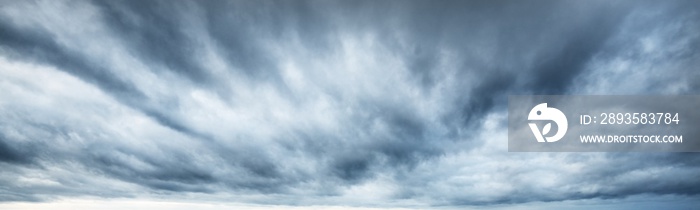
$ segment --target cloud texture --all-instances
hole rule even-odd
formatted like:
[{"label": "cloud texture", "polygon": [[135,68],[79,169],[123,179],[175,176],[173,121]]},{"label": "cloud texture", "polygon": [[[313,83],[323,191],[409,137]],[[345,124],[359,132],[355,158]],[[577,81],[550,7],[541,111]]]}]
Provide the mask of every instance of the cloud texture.
[{"label": "cloud texture", "polygon": [[494,205],[576,200],[623,199],[632,196],[663,196],[669,200],[694,201],[700,196],[700,156],[693,153],[507,153],[507,95],[513,94],[700,94],[700,3],[693,1],[437,1],[38,1],[1,1],[0,12],[0,201],[47,201],[74,197],[133,198],[151,197],[287,205],[419,206]]}]

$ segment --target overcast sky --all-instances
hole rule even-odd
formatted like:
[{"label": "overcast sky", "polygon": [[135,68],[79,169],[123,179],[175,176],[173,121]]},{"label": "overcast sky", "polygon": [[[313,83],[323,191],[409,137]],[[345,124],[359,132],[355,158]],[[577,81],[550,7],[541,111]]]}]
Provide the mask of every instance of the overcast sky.
[{"label": "overcast sky", "polygon": [[0,0],[0,208],[74,208],[92,200],[117,208],[176,208],[171,202],[183,202],[203,208],[229,208],[234,204],[256,208],[353,207],[390,208],[557,208],[561,207],[652,208],[688,208],[700,206],[700,153],[507,153],[507,96],[515,94],[700,94],[700,1],[220,1],[128,1]]}]

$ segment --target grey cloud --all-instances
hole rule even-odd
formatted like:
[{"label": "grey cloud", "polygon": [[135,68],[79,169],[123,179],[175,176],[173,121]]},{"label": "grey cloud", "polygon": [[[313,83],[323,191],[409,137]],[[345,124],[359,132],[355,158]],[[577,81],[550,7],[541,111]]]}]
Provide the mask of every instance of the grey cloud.
[{"label": "grey cloud", "polygon": [[[0,56],[13,62],[55,67],[95,87],[110,98],[59,98],[48,85],[33,92],[22,92],[15,83],[34,81],[6,70],[8,93],[1,94],[0,160],[20,176],[32,175],[21,170],[46,170],[49,176],[42,179],[61,181],[57,187],[22,189],[11,176],[0,176],[0,184],[14,193],[0,191],[0,200],[36,200],[95,194],[105,197],[134,197],[195,192],[202,196],[251,194],[262,198],[236,200],[243,202],[289,204],[377,205],[371,202],[341,201],[357,186],[374,185],[394,191],[385,196],[384,201],[411,200],[429,205],[486,205],[594,199],[618,199],[641,194],[651,194],[698,197],[698,181],[686,179],[655,178],[650,169],[667,176],[685,177],[698,174],[699,165],[696,154],[566,154],[550,163],[539,161],[549,154],[523,155],[505,153],[488,145],[504,139],[490,136],[504,133],[503,119],[494,121],[498,129],[487,130],[491,117],[504,111],[508,94],[533,94],[606,93],[599,76],[613,74],[607,69],[616,58],[625,58],[641,65],[643,58],[629,58],[630,52],[644,52],[634,42],[655,31],[632,27],[642,22],[634,15],[662,4],[661,19],[647,27],[664,31],[664,20],[685,17],[679,29],[697,19],[689,2],[570,2],[452,1],[430,2],[359,1],[347,2],[309,1],[76,1],[69,4],[97,14],[91,20],[78,20],[77,14],[36,14],[88,24],[84,28],[106,28],[106,35],[91,31],[80,37],[61,37],[62,27],[44,28],[18,21],[23,18],[33,20],[27,8],[40,7],[48,2],[23,2],[11,4],[0,12]],[[698,39],[691,29],[659,35],[665,43],[675,43],[672,34],[689,41],[684,50],[661,52],[655,57],[669,63],[680,63],[669,80],[694,74]],[[556,171],[567,176],[556,182],[558,195],[549,195],[539,184],[548,184],[540,179],[528,184],[525,175],[543,172]],[[64,43],[80,43],[80,39],[104,39],[104,45],[117,48],[118,55],[109,54],[111,49],[77,49]],[[87,177],[95,180],[87,185],[94,187],[97,182],[109,182],[114,188],[84,190],[76,179]],[[47,98],[65,102],[53,109],[42,108],[35,98]],[[99,101],[89,105],[107,111],[81,115],[83,101]],[[133,57],[146,68],[111,66]],[[221,71],[212,68],[206,52],[221,57]],[[71,172],[75,179],[45,168],[91,169]],[[636,93],[649,93],[666,88],[660,81]],[[33,115],[13,118],[22,105],[34,110]],[[17,130],[25,139],[26,145],[7,136]],[[696,81],[687,79],[687,93],[696,93]],[[655,71],[642,69],[641,78],[653,80]],[[578,162],[585,174],[570,170],[565,166]],[[637,179],[614,179],[638,171]],[[28,96],[10,102],[11,94]],[[189,33],[192,26],[200,27],[202,33]],[[61,139],[57,147],[41,146]],[[597,164],[597,159],[623,162]],[[29,14],[12,14],[9,9],[17,9]],[[295,86],[294,79],[301,81],[301,88]],[[36,123],[48,119],[54,123]],[[457,195],[467,189],[469,195]]]},{"label": "grey cloud", "polygon": [[25,163],[30,161],[30,159],[31,155],[26,152],[14,147],[12,147],[14,146],[9,144],[4,136],[0,136],[0,161],[12,163]]},{"label": "grey cloud", "polygon": [[[7,21],[3,21],[0,26],[3,32],[1,34],[3,41],[1,44],[8,47],[14,51],[10,55],[22,60],[28,60],[56,65],[63,70],[97,86],[123,103],[132,107],[143,110],[144,113],[152,117],[163,125],[187,134],[203,138],[207,138],[207,136],[192,130],[184,126],[169,116],[154,108],[150,108],[148,103],[143,103],[149,100],[142,91],[117,76],[106,66],[101,65],[93,61],[82,59],[80,54],[66,49],[58,44],[53,36],[47,32],[39,30],[33,31],[18,28]],[[159,40],[163,38],[156,38]]]},{"label": "grey cloud", "polygon": [[[604,186],[605,189],[592,194],[581,194],[582,197],[612,199],[625,197],[638,194],[657,194],[698,195],[700,191],[693,187],[699,185],[698,180],[677,178],[687,176],[698,172],[698,155],[691,153],[680,153],[676,154],[609,154],[607,159],[611,160],[610,163],[599,165],[591,165],[583,176],[578,181],[582,183],[590,184],[594,183],[598,185]],[[653,175],[649,178],[642,178],[637,175],[642,174],[664,174],[661,176]],[[642,159],[647,161],[638,161]]]},{"label": "grey cloud", "polygon": [[104,21],[114,34],[124,40],[130,50],[140,58],[147,60],[154,65],[162,65],[192,81],[203,84],[211,83],[213,75],[209,75],[207,71],[201,68],[193,58],[193,48],[197,41],[188,39],[182,30],[182,21],[172,14],[178,14],[187,5],[179,4],[183,2],[151,1],[123,1],[119,2],[99,1],[94,1],[104,16]]},{"label": "grey cloud", "polygon": [[125,81],[121,81],[104,67],[90,62],[83,59],[76,54],[65,49],[55,42],[55,38],[45,31],[37,30],[22,29],[14,26],[10,20],[5,20],[0,23],[2,40],[2,45],[12,49],[13,54],[9,54],[19,59],[53,64],[70,73],[82,78],[87,81],[93,83],[111,93],[120,96],[139,99],[142,95],[137,89]]}]

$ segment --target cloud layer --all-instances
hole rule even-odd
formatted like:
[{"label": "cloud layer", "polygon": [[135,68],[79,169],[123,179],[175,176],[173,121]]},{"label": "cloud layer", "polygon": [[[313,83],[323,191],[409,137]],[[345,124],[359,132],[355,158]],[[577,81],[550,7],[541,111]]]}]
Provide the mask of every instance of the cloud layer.
[{"label": "cloud layer", "polygon": [[631,196],[667,195],[670,200],[698,198],[700,191],[700,158],[697,154],[607,153],[507,153],[507,94],[700,94],[700,13],[697,1],[644,2],[640,1],[522,2],[322,1],[2,1],[0,9],[0,201],[44,201],[74,197],[135,198],[150,197],[292,205],[421,206],[487,205],[595,199],[622,199]]}]

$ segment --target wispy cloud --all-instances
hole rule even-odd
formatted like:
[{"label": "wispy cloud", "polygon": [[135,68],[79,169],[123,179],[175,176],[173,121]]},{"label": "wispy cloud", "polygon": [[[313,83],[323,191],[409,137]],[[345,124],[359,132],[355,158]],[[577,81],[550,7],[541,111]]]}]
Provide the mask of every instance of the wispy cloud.
[{"label": "wispy cloud", "polygon": [[697,94],[700,58],[697,2],[595,2],[493,2],[351,1],[7,1],[0,5],[0,201],[42,201],[91,196],[106,198],[155,198],[227,201],[259,204],[406,207],[519,204],[533,202],[622,200],[631,196],[665,195],[671,201],[698,197],[700,166],[700,156],[692,154],[507,153],[506,97],[510,94]]}]

